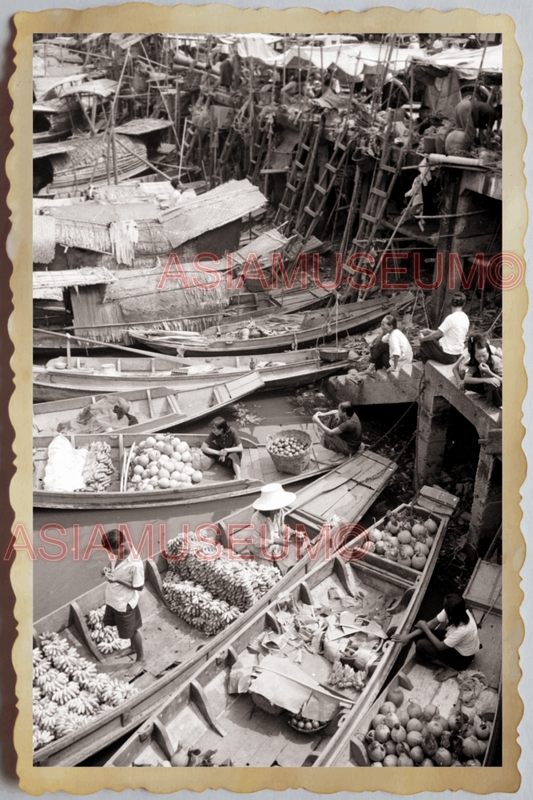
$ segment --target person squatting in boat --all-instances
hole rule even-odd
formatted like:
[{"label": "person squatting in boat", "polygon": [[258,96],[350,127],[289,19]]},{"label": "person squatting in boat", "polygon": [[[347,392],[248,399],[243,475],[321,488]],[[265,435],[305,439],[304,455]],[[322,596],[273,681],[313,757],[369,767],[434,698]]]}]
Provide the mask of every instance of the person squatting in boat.
[{"label": "person squatting in boat", "polygon": [[221,463],[229,469],[233,471],[234,479],[240,479],[241,475],[241,466],[243,446],[238,433],[235,429],[229,426],[227,422],[223,417],[219,416],[214,419],[211,424],[212,431],[207,438],[202,444],[201,449],[203,453],[212,459],[211,467],[214,463]]},{"label": "person squatting in boat", "polygon": [[144,567],[140,556],[131,552],[124,533],[114,528],[102,537],[103,546],[115,557],[110,566],[105,566],[102,570],[102,574],[106,580],[105,597],[106,606],[102,622],[104,626],[116,626],[121,639],[130,640],[132,649],[136,656],[131,672],[137,674],[142,671],[145,661],[142,637],[140,631],[143,623],[139,606],[139,593],[145,587]]},{"label": "person squatting in boat", "polygon": [[449,594],[444,599],[443,610],[428,622],[420,620],[416,623],[413,630],[407,634],[393,634],[392,639],[405,645],[416,639],[416,653],[419,660],[432,662],[442,667],[434,677],[441,682],[468,668],[480,648],[477,623],[462,597],[456,594]]},{"label": "person squatting in boat", "polygon": [[[326,448],[343,454],[350,455],[357,453],[361,446],[362,428],[359,418],[356,413],[356,407],[349,401],[344,401],[339,404],[338,409],[327,412],[317,412],[313,417],[313,421],[324,433],[323,443]],[[323,422],[322,418],[328,418],[327,424]]]}]

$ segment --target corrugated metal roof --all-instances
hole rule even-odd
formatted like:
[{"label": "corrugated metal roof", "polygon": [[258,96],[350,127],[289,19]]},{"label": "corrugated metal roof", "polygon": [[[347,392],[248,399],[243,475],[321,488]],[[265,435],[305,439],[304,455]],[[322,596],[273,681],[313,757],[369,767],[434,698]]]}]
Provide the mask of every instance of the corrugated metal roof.
[{"label": "corrugated metal roof", "polygon": [[132,120],[116,128],[116,132],[131,135],[140,135],[154,131],[155,130],[169,128],[172,124],[169,120],[159,119],[150,119],[140,119]]},{"label": "corrugated metal roof", "polygon": [[245,216],[250,213],[263,207],[267,201],[266,197],[246,179],[239,181],[233,180],[165,212],[161,212],[160,218],[173,248],[208,231],[215,229]]},{"label": "corrugated metal roof", "polygon": [[34,299],[48,299],[50,295],[42,293],[69,287],[113,283],[118,280],[113,273],[104,267],[83,267],[85,268],[68,270],[35,272],[33,274],[33,295]]},{"label": "corrugated metal roof", "polygon": [[35,143],[33,146],[33,159],[44,157],[54,154],[63,153],[75,150],[76,148],[74,144],[69,144],[66,142],[52,142],[46,143]]}]

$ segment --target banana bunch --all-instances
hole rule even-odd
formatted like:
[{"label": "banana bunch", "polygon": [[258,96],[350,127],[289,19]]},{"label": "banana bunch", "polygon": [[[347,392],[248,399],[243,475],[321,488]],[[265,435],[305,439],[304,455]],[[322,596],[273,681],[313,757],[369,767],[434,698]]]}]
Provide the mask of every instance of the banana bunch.
[{"label": "banana bunch", "polygon": [[98,675],[96,666],[85,659],[81,658],[78,664],[72,672],[71,676],[72,680],[77,682],[82,689],[91,689],[91,684]]},{"label": "banana bunch", "polygon": [[118,635],[118,631],[116,626],[103,626],[103,619],[105,611],[105,606],[101,606],[100,608],[90,611],[86,618],[91,633],[91,637],[100,651],[105,654],[109,654],[117,650],[121,650],[123,641]]},{"label": "banana bunch", "polygon": [[115,470],[111,456],[111,447],[107,442],[95,441],[90,444],[87,460],[88,468],[84,471],[85,487],[82,491],[99,492],[104,492],[110,484]]},{"label": "banana bunch", "polygon": [[46,705],[41,705],[41,710],[39,724],[42,729],[53,732],[55,727],[55,720],[58,709],[58,704],[50,700]]},{"label": "banana bunch", "polygon": [[34,725],[33,730],[33,749],[36,750],[53,741],[55,738],[54,734],[47,730],[42,729],[38,726]]},{"label": "banana bunch", "polygon": [[60,655],[65,654],[70,650],[69,645],[66,639],[61,639],[56,632],[52,638],[46,639],[42,645],[43,655],[50,659],[52,659]]},{"label": "banana bunch", "polygon": [[35,703],[42,699],[43,695],[42,690],[38,687],[34,685],[33,688],[33,702]]},{"label": "banana bunch", "polygon": [[74,647],[70,647],[66,653],[62,653],[58,655],[52,656],[52,663],[54,667],[69,676],[71,676],[77,667],[81,659],[78,653]]},{"label": "banana bunch", "polygon": [[89,716],[95,713],[99,706],[99,700],[95,695],[85,690],[81,690],[78,695],[70,700],[69,701],[66,706],[67,710],[83,716]]},{"label": "banana bunch", "polygon": [[43,677],[36,681],[38,686],[42,689],[43,693],[51,697],[52,694],[67,686],[69,682],[67,675],[52,667],[48,671]]},{"label": "banana bunch", "polygon": [[202,631],[208,635],[214,635],[224,628],[240,615],[239,609],[231,606],[225,601],[214,598],[212,594],[204,589],[202,585],[195,585],[193,581],[175,582],[170,576],[163,584],[164,593],[171,610],[192,626]]},{"label": "banana bunch", "polygon": [[33,649],[33,667],[35,667],[43,660],[44,656],[42,651],[40,647],[38,647]]},{"label": "banana bunch", "polygon": [[63,707],[58,712],[55,723],[55,734],[58,739],[73,732],[87,723],[87,717],[84,715],[80,715]]},{"label": "banana bunch", "polygon": [[52,666],[51,661],[44,658],[33,666],[33,681],[37,686],[42,687],[45,677]]},{"label": "banana bunch", "polygon": [[71,700],[77,697],[80,693],[80,688],[79,684],[73,681],[69,681],[66,685],[58,688],[51,695],[52,700],[60,705],[65,705]]}]

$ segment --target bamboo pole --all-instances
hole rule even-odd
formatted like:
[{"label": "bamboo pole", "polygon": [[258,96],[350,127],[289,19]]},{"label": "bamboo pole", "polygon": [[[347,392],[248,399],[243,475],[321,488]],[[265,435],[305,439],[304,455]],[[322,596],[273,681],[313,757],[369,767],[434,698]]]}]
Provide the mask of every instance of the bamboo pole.
[{"label": "bamboo pole", "polygon": [[146,159],[135,152],[130,148],[119,138],[118,144],[132,155],[138,159],[156,172],[163,176],[166,180],[170,181],[171,179],[167,174],[163,172]]},{"label": "bamboo pole", "polygon": [[[173,121],[163,92],[160,86],[157,78],[155,78],[156,85],[159,92],[161,96],[166,113],[169,120],[171,122],[175,137],[176,142],[176,146],[180,145],[177,133],[176,128]],[[142,40],[140,43],[143,50],[148,61],[148,56]]]}]

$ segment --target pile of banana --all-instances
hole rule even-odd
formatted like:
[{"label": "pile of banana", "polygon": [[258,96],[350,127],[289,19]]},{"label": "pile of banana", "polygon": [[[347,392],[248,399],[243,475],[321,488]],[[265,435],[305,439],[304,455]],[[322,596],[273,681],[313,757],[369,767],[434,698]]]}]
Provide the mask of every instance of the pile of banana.
[{"label": "pile of banana", "polygon": [[238,608],[230,606],[226,601],[214,598],[212,594],[204,589],[202,585],[196,584],[192,581],[176,581],[173,576],[169,576],[163,583],[164,594],[171,610],[187,623],[209,635],[213,635],[222,630],[240,616],[240,612]]},{"label": "pile of banana", "polygon": [[[183,581],[192,581],[202,586],[214,596],[243,612],[250,608],[280,579],[281,575],[276,567],[257,563],[252,561],[241,561],[229,557],[231,552],[224,548],[218,558],[209,558],[217,551],[208,545],[194,541],[189,542],[187,554],[182,558],[169,562],[169,570],[173,577]],[[183,547],[181,537],[169,541],[168,553],[175,556]]]},{"label": "pile of banana", "polygon": [[134,695],[139,691],[129,684],[110,678],[106,673],[98,673],[96,666],[78,654],[76,649],[70,646],[68,641],[55,633],[42,633],[39,646],[33,650],[33,743],[35,749],[45,746],[55,739],[66,735],[87,724],[96,716],[107,712]]},{"label": "pile of banana", "polygon": [[110,485],[115,469],[111,457],[111,448],[108,443],[100,441],[93,441],[90,445],[88,454],[83,472],[83,476],[85,483],[85,488],[81,491],[100,492],[104,492]]},{"label": "pile of banana", "polygon": [[124,641],[118,635],[118,631],[116,626],[103,626],[103,620],[105,609],[105,604],[99,608],[90,611],[86,618],[88,626],[91,632],[91,637],[100,651],[106,655],[124,648]]}]

